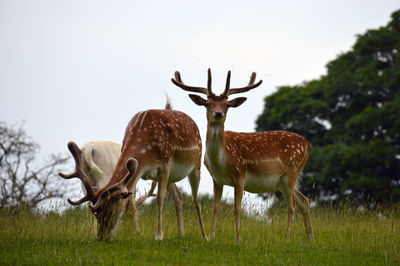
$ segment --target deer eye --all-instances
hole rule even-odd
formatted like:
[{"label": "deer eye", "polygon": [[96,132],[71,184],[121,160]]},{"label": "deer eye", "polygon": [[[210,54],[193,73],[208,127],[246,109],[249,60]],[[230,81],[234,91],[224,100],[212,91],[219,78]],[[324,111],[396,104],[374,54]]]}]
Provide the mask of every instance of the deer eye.
[{"label": "deer eye", "polygon": [[211,105],[207,102],[203,105],[207,108],[211,107],[209,106]]}]

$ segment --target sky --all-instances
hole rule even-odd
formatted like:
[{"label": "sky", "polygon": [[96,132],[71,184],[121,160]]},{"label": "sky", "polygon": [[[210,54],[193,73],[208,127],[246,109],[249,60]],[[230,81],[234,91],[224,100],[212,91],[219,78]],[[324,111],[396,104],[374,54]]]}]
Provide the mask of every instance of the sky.
[{"label": "sky", "polygon": [[[232,70],[231,87],[239,87],[247,85],[251,72],[255,71],[263,82],[261,86],[242,95],[249,99],[238,108],[229,110],[224,129],[245,132],[254,131],[255,121],[264,108],[263,99],[284,85],[294,85],[317,78],[326,73],[325,65],[339,54],[350,50],[356,39],[357,34],[386,25],[392,12],[400,8],[399,0],[303,0],[261,1],[214,0],[188,1],[116,0],[111,1],[99,0],[0,0],[0,121],[12,124],[18,124],[24,121],[24,130],[41,146],[39,159],[44,160],[51,154],[68,153],[67,144],[71,140],[80,145],[93,140],[109,140],[121,143],[126,125],[134,114],[142,110],[163,108],[165,104],[165,92],[169,95],[174,109],[182,111],[191,116],[198,125],[204,141],[207,128],[205,109],[192,103],[185,92],[171,83],[174,71],[179,70],[185,83],[205,87],[207,80],[207,69],[211,68],[213,76],[213,92],[223,92],[227,70]],[[212,178],[203,166],[200,193],[212,194]],[[189,193],[190,188],[186,179],[177,184]],[[149,184],[143,181],[138,183],[140,192]],[[226,189],[223,197],[232,197],[232,190]]]}]

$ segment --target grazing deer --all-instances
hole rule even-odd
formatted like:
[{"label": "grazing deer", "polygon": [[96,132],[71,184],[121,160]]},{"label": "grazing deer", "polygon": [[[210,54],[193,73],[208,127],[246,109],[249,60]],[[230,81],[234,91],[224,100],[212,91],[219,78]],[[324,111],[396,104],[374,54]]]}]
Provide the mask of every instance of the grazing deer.
[{"label": "grazing deer", "polygon": [[[104,186],[108,183],[111,177],[121,153],[121,145],[117,143],[109,141],[91,141],[81,145],[81,153],[83,170],[88,177],[90,183],[95,191]],[[132,209],[135,221],[136,231],[140,232],[138,223],[136,210],[138,206],[142,205],[149,196],[156,196],[153,192],[157,183],[154,180],[150,191],[141,196],[138,200],[135,201],[135,197],[129,197],[128,200],[125,211]],[[85,184],[81,183],[84,194],[86,194]]]},{"label": "grazing deer", "polygon": [[208,77],[207,88],[189,86],[184,84],[178,71],[175,72],[175,78],[171,79],[174,84],[186,91],[201,93],[206,95],[208,99],[204,99],[197,95],[189,94],[190,99],[196,104],[207,108],[207,128],[205,164],[213,179],[214,187],[213,212],[209,240],[213,239],[215,235],[216,221],[224,184],[234,187],[234,211],[236,230],[236,242],[240,242],[240,213],[242,197],[244,190],[253,193],[272,192],[278,189],[286,196],[289,208],[288,221],[286,231],[286,238],[288,238],[296,204],[298,204],[304,219],[306,231],[311,241],[313,236],[310,219],[309,200],[298,190],[297,183],[298,177],[306,163],[310,150],[310,143],[303,137],[293,133],[282,131],[273,131],[249,133],[243,133],[228,131],[224,131],[224,124],[228,109],[240,106],[246,99],[244,96],[229,101],[227,96],[248,91],[261,85],[262,79],[255,84],[256,74],[252,73],[249,84],[245,87],[230,89],[230,82],[231,71],[228,72],[224,93],[218,96],[213,93],[211,87],[211,72],[208,68]]},{"label": "grazing deer", "polygon": [[193,200],[197,212],[202,235],[206,240],[201,214],[201,210],[198,195],[198,189],[200,178],[201,154],[201,139],[197,126],[191,118],[182,112],[170,110],[148,110],[137,113],[131,120],[126,129],[120,156],[110,180],[104,187],[95,190],[82,168],[82,162],[80,150],[75,143],[71,142],[67,145],[75,160],[76,165],[74,173],[67,175],[60,173],[60,177],[67,178],[78,177],[83,183],[87,192],[85,196],[77,201],[67,200],[71,205],[78,205],[87,201],[91,202],[90,208],[95,215],[98,223],[98,240],[105,240],[111,239],[122,214],[128,198],[135,186],[139,178],[150,179],[158,182],[157,205],[157,221],[156,240],[163,240],[162,221],[162,210],[167,187],[174,201],[177,215],[178,232],[181,237],[184,233],[182,215],[182,195],[174,184],[188,175],[191,187]]}]

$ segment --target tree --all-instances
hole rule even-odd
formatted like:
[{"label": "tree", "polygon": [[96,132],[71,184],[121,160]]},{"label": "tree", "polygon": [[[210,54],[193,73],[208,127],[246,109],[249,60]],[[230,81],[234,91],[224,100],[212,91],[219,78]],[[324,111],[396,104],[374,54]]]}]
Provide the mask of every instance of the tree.
[{"label": "tree", "polygon": [[41,202],[48,199],[57,198],[61,198],[65,193],[65,186],[60,185],[59,178],[56,170],[68,160],[68,157],[63,157],[59,155],[51,155],[50,160],[35,169],[33,167],[36,153],[39,148],[38,144],[32,141],[21,126],[10,126],[0,121],[0,209],[8,209],[12,210],[20,206],[35,207]]},{"label": "tree", "polygon": [[307,194],[325,199],[338,199],[351,198],[359,202],[366,201],[384,203],[400,201],[400,10],[392,14],[392,19],[387,26],[374,30],[369,30],[364,34],[358,36],[352,50],[342,54],[327,64],[327,74],[318,79],[296,86],[280,87],[277,92],[265,98],[265,106],[263,112],[256,121],[256,130],[287,130],[296,132],[306,137],[312,143],[312,151],[304,172],[302,188]]}]

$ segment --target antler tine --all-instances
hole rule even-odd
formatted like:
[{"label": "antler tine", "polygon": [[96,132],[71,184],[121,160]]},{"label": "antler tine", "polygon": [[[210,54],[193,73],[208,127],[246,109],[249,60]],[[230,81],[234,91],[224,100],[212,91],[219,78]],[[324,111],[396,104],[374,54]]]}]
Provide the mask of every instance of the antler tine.
[{"label": "antler tine", "polygon": [[91,201],[92,199],[92,197],[89,197],[87,193],[84,197],[77,201],[73,201],[69,199],[67,199],[68,203],[72,205],[79,205],[87,201]]},{"label": "antler tine", "polygon": [[153,181],[151,187],[151,189],[137,200],[135,201],[135,205],[138,206],[142,205],[148,197],[155,196],[157,195],[153,193],[155,192],[154,191],[156,187],[157,183],[158,182]]},{"label": "antler tine", "polygon": [[177,81],[181,83],[183,83],[182,78],[181,80],[180,72],[179,71],[175,71],[174,76]]},{"label": "antler tine", "polygon": [[105,197],[105,195],[110,194],[119,190],[124,198],[126,198],[132,193],[128,191],[127,185],[132,178],[136,172],[138,164],[137,160],[133,158],[129,158],[126,163],[126,168],[128,169],[128,173],[126,175],[122,180],[115,184],[102,191],[98,197],[97,198],[97,202],[94,203],[94,205],[89,205],[89,206],[93,212],[96,212],[98,208],[99,208],[101,204],[101,200],[100,199]]},{"label": "antler tine", "polygon": [[67,146],[71,153],[74,159],[75,163],[75,171],[71,174],[67,174],[59,173],[60,176],[65,179],[70,179],[75,177],[79,178],[79,169],[81,168],[82,164],[82,160],[81,156],[82,152],[76,144],[76,143],[72,142],[69,142]]},{"label": "antler tine", "polygon": [[250,85],[254,84],[256,77],[256,73],[254,72],[252,72],[248,86],[249,85]]},{"label": "antler tine", "polygon": [[151,187],[150,191],[148,192],[149,196],[156,196],[156,194],[154,194],[154,191],[157,185],[157,182],[155,181],[153,181]]},{"label": "antler tine", "polygon": [[261,85],[262,81],[263,80],[260,80],[256,83],[254,84],[256,78],[256,74],[254,71],[251,75],[249,83],[246,87],[238,88],[229,89],[226,94],[227,96],[231,95],[248,91],[257,87]]},{"label": "antler tine", "polygon": [[206,95],[211,95],[212,93],[212,80],[211,71],[209,67],[208,69],[208,75],[207,84],[208,94]]},{"label": "antler tine", "polygon": [[71,201],[69,198],[68,201],[71,205],[78,205],[84,202],[93,200],[95,193],[93,188],[87,176],[84,172],[82,168],[82,155],[81,157],[82,152],[77,145],[77,144],[72,141],[68,143],[68,148],[70,151],[75,161],[75,171],[71,174],[66,175],[68,174],[59,173],[59,177],[60,176],[65,179],[78,178],[79,178],[84,185],[86,190],[86,195],[81,199],[77,201]]},{"label": "antler tine", "polygon": [[137,160],[133,158],[129,158],[126,163],[126,168],[127,168],[129,172],[128,173],[121,182],[122,182],[122,184],[126,186],[129,182],[133,176],[136,172],[138,166],[138,162]]},{"label": "antler tine", "polygon": [[[208,96],[210,93],[208,89],[207,88],[190,86],[184,84],[178,71],[176,71],[174,75],[175,79],[171,77],[171,81],[177,86],[183,89],[183,90],[188,91],[202,93]],[[211,74],[209,74],[209,79],[211,83]]]},{"label": "antler tine", "polygon": [[226,96],[230,95],[227,93],[229,93],[230,85],[231,71],[228,71],[227,76],[225,89],[222,95],[226,95]]}]

